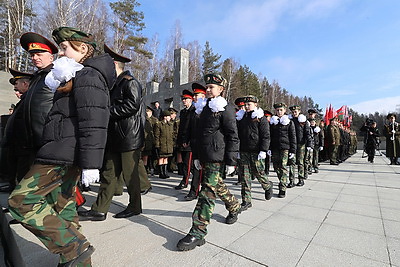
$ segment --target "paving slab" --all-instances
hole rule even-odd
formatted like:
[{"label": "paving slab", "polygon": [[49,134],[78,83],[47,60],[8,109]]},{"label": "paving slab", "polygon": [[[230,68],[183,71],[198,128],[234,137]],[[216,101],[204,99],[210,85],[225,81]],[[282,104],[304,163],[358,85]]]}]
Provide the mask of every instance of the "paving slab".
[{"label": "paving slab", "polygon": [[[129,201],[126,189],[122,196],[114,197],[106,220],[101,222],[81,221],[83,232],[94,246],[96,250],[92,258],[93,266],[107,267],[132,266],[329,266],[400,266],[400,166],[388,165],[389,161],[384,157],[376,157],[374,164],[367,163],[366,159],[361,157],[361,150],[339,166],[332,166],[325,162],[320,164],[320,172],[309,176],[304,186],[288,189],[286,198],[282,199],[278,198],[278,180],[274,171],[269,174],[274,184],[274,197],[267,202],[264,198],[264,193],[257,181],[252,182],[252,207],[240,214],[237,224],[229,225],[224,223],[228,213],[221,201],[217,200],[206,238],[206,244],[188,252],[177,251],[176,244],[190,229],[192,220],[191,216],[197,201],[185,201],[184,197],[190,189],[174,190],[182,178],[173,173],[169,179],[150,178],[153,190],[142,198],[143,214],[125,219],[116,219],[111,217],[124,209]],[[58,256],[49,253],[37,238],[20,225],[7,225],[11,218],[9,214],[0,214],[6,220],[1,226],[8,228],[15,242],[12,246],[16,255],[21,259],[16,266],[57,266]],[[238,180],[236,176],[225,179],[230,191],[241,201],[241,186],[233,184]],[[93,184],[91,192],[84,192],[87,201],[82,209],[90,209],[91,204],[96,200],[98,184]],[[0,205],[6,206],[7,194],[0,194]]]}]

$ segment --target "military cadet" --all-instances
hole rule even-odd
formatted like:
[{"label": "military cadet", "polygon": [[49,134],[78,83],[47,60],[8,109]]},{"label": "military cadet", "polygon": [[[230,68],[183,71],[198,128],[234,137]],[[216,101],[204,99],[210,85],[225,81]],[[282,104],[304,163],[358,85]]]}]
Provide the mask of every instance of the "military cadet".
[{"label": "military cadet", "polygon": [[245,105],[245,113],[241,116],[236,115],[240,146],[239,153],[240,151],[239,172],[242,179],[241,197],[242,195],[241,211],[245,211],[252,206],[251,199],[251,183],[254,178],[257,178],[265,192],[265,199],[269,201],[272,197],[273,184],[265,173],[265,160],[270,144],[270,134],[269,123],[265,117],[262,109],[257,107],[258,103],[258,99],[254,96],[250,95],[243,98]]},{"label": "military cadet", "polygon": [[236,222],[240,209],[240,205],[235,196],[231,193],[222,179],[224,170],[228,175],[234,171],[234,167],[239,149],[239,143],[235,118],[235,108],[222,97],[226,85],[226,81],[222,76],[215,74],[207,74],[204,78],[206,85],[207,104],[201,108],[201,112],[196,110],[200,116],[198,123],[199,139],[198,139],[200,151],[199,152],[200,160],[204,168],[204,175],[198,201],[192,216],[193,221],[192,226],[188,234],[178,242],[177,247],[180,250],[190,250],[205,243],[204,237],[207,233],[207,226],[210,221],[214,208],[217,194],[225,204],[229,214],[226,218],[226,224],[232,224]]},{"label": "military cadet", "polygon": [[[53,68],[46,78],[46,83],[51,91],[55,91],[54,104],[47,117],[43,132],[43,144],[37,153],[35,163],[19,184],[11,194],[9,200],[10,211],[13,217],[21,222],[23,226],[36,235],[51,252],[60,254],[60,261],[59,266],[91,266],[90,256],[95,251],[86,237],[82,235],[76,210],[75,189],[78,179],[82,176],[83,183],[88,184],[99,180],[99,170],[102,164],[109,116],[109,92],[116,78],[115,71],[108,67],[112,62],[112,58],[107,55],[93,57],[96,44],[92,36],[74,28],[66,27],[60,27],[52,32],[54,40],[60,47],[60,54],[61,58],[54,62]],[[54,191],[59,192],[55,200],[52,195]]]},{"label": "military cadet", "polygon": [[330,123],[327,128],[327,144],[329,148],[329,153],[330,165],[339,165],[338,160],[338,147],[340,144],[340,131],[338,126],[337,117],[334,117],[330,119]]},{"label": "military cadet", "polygon": [[[296,133],[297,146],[296,153],[296,163],[298,170],[298,181],[297,186],[304,186],[304,179],[307,179],[308,174],[307,172],[309,163],[309,157],[306,155],[311,152],[313,148],[313,141],[309,122],[305,116],[301,112],[301,107],[298,105],[294,105],[289,108],[293,115],[292,121],[294,122]],[[294,164],[290,164],[291,169],[289,178],[290,182],[288,186],[289,188],[294,186],[295,171],[294,170]]]},{"label": "military cadet", "polygon": [[183,177],[180,183],[174,188],[178,190],[188,187],[188,184],[193,160],[191,148],[190,143],[190,128],[195,115],[195,108],[193,104],[193,93],[190,91],[185,89],[182,93],[181,98],[184,108],[180,112],[180,122],[178,130],[176,142],[178,150],[181,156],[182,162],[180,165],[183,173]]},{"label": "military cadet", "polygon": [[113,197],[116,190],[117,180],[120,176],[124,179],[129,196],[129,203],[126,209],[116,214],[114,218],[125,218],[140,214],[142,210],[140,188],[139,165],[140,155],[141,149],[144,143],[144,108],[142,102],[142,89],[140,83],[131,75],[129,71],[124,71],[125,65],[130,59],[112,50],[106,45],[104,45],[104,51],[113,58],[113,63],[108,67],[116,70],[117,79],[110,93],[110,119],[108,127],[107,146],[105,152],[103,166],[101,172],[101,182],[98,195],[90,210],[84,211],[79,211],[79,215],[82,219],[89,220],[100,221],[105,220]]},{"label": "military cadet", "polygon": [[147,105],[146,110],[145,135],[145,143],[144,147],[142,151],[142,157],[147,173],[153,175],[154,167],[154,157],[153,153],[154,149],[154,141],[155,143],[154,135],[154,131],[155,125],[158,121],[158,119],[153,116],[153,109]]},{"label": "military cadet", "polygon": [[[265,160],[265,172],[268,176],[270,171],[270,167],[271,159],[270,150],[266,152],[268,153],[267,154]],[[264,110],[264,114],[269,124],[270,123],[271,118],[273,114],[272,113],[272,112],[268,110]]]},{"label": "military cadet", "polygon": [[361,127],[360,131],[365,132],[366,136],[365,145],[365,152],[367,153],[369,162],[372,163],[374,162],[375,152],[378,146],[379,142],[379,137],[380,135],[378,130],[376,126],[377,126],[376,122],[374,121],[370,121],[372,122],[366,123]]},{"label": "military cadet", "polygon": [[167,109],[170,113],[171,119],[170,121],[173,125],[173,130],[174,128],[173,135],[173,155],[168,158],[167,171],[172,173],[177,170],[178,171],[178,175],[183,175],[182,164],[182,157],[180,152],[178,151],[177,146],[176,140],[180,123],[180,117],[177,117],[178,113],[178,112],[175,108],[171,107]]},{"label": "military cadet", "polygon": [[286,190],[288,174],[288,169],[287,167],[289,158],[291,160],[295,159],[296,149],[297,145],[296,136],[296,132],[294,124],[285,113],[287,107],[285,103],[274,103],[275,115],[271,117],[270,126],[271,139],[270,148],[272,153],[271,157],[274,169],[277,174],[279,181],[279,192],[278,197],[283,199],[286,195]]},{"label": "military cadet", "polygon": [[[19,105],[19,119],[24,121],[18,124],[20,126],[18,130],[14,131],[13,136],[14,140],[18,140],[18,146],[22,149],[17,150],[18,162],[17,171],[18,169],[17,179],[21,180],[24,175],[28,172],[34,161],[36,153],[42,144],[42,137],[45,120],[49,111],[53,104],[53,93],[45,83],[45,78],[53,66],[54,55],[58,52],[57,47],[50,41],[41,35],[31,32],[23,34],[20,38],[21,47],[29,53],[33,64],[37,69],[30,79],[29,88],[24,94],[24,99]],[[17,78],[16,82],[19,83]]]},{"label": "military cadet", "polygon": [[163,119],[156,124],[154,132],[155,138],[155,144],[156,154],[158,158],[159,174],[159,178],[165,179],[170,177],[167,170],[168,158],[173,155],[174,141],[174,126],[171,120],[170,112],[168,110],[164,110],[162,115]]},{"label": "military cadet", "polygon": [[198,121],[202,110],[207,102],[206,95],[206,88],[202,85],[198,83],[192,83],[193,99],[193,106],[195,107],[193,116],[191,120],[189,129],[189,134],[188,138],[192,154],[193,161],[191,170],[192,172],[192,179],[190,189],[188,194],[184,198],[185,200],[190,201],[196,199],[198,196],[203,173],[201,164],[199,160],[199,152],[198,129]]},{"label": "military cadet", "polygon": [[311,170],[318,174],[319,171],[319,163],[318,165],[319,159],[319,152],[323,150],[324,138],[323,132],[319,126],[317,126],[316,121],[315,119],[311,118],[310,120],[309,118],[310,124],[310,126],[314,136],[313,141],[314,139],[314,143],[313,150],[311,164],[310,163]]},{"label": "military cadet", "polygon": [[1,147],[6,156],[6,164],[4,164],[4,171],[7,177],[8,184],[4,185],[0,187],[0,192],[6,192],[8,193],[14,190],[16,183],[20,181],[26,173],[28,171],[23,168],[19,168],[19,166],[23,166],[27,163],[24,162],[26,153],[25,148],[18,138],[19,132],[23,131],[25,127],[25,124],[22,106],[25,99],[25,93],[29,88],[30,80],[34,74],[21,72],[10,68],[9,71],[14,76],[8,80],[14,86],[14,90],[16,95],[20,100],[13,108],[10,116],[7,121],[4,132],[4,137],[2,138]]},{"label": "military cadet", "polygon": [[386,138],[386,155],[390,160],[390,165],[392,165],[399,164],[398,159],[400,156],[400,125],[396,120],[396,115],[393,113],[389,113],[387,116],[388,123],[384,125],[384,134]]}]

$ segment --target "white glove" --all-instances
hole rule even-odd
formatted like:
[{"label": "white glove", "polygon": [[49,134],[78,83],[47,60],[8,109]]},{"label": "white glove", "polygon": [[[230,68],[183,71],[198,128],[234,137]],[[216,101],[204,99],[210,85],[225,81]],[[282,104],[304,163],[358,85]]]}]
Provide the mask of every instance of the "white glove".
[{"label": "white glove", "polygon": [[272,154],[271,150],[268,150],[267,153],[267,155],[271,157],[272,155]]},{"label": "white glove", "polygon": [[237,155],[237,159],[240,159],[240,152],[238,152]]},{"label": "white glove", "polygon": [[197,159],[194,160],[194,165],[197,170],[201,170],[202,168],[200,161]]},{"label": "white glove", "polygon": [[293,159],[295,156],[295,154],[293,153],[289,153],[289,159]]},{"label": "white glove", "polygon": [[312,147],[307,147],[307,149],[306,147],[307,151],[311,151],[312,149]]},{"label": "white glove", "polygon": [[81,180],[82,178],[82,182],[85,186],[89,186],[91,183],[98,182],[100,178],[99,170],[97,169],[83,169],[82,171],[82,175]]},{"label": "white glove", "polygon": [[319,146],[319,151],[321,151],[325,148],[322,146],[320,148]]},{"label": "white glove", "polygon": [[268,154],[264,151],[260,151],[258,155],[258,160],[261,160],[266,158],[266,154]]},{"label": "white glove", "polygon": [[226,175],[230,175],[231,174],[235,171],[235,167],[233,166],[231,166],[227,165],[225,170],[226,174]]}]

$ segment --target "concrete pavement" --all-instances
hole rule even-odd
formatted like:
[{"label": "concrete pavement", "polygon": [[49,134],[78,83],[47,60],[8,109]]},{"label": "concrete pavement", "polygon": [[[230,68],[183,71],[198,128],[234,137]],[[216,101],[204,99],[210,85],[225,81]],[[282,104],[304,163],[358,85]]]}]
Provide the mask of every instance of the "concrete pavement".
[{"label": "concrete pavement", "polygon": [[[327,163],[321,163],[319,174],[313,174],[305,182],[305,186],[288,189],[286,199],[277,198],[277,188],[278,180],[275,173],[271,172],[270,178],[274,183],[274,197],[269,201],[264,200],[264,192],[256,180],[253,184],[253,207],[241,214],[237,223],[230,225],[224,224],[224,219],[228,213],[222,203],[218,199],[206,239],[206,244],[188,252],[176,251],[176,243],[189,231],[191,224],[191,214],[197,201],[186,202],[183,197],[187,194],[188,189],[178,191],[173,188],[181,179],[175,176],[165,180],[154,177],[150,179],[154,190],[142,197],[144,214],[126,219],[116,219],[111,216],[123,210],[128,200],[127,194],[114,198],[107,220],[100,222],[82,222],[84,233],[96,248],[92,258],[93,266],[283,266],[400,266],[400,166],[388,165],[388,160],[383,156],[378,156],[372,165],[358,153],[339,166],[332,166]],[[28,266],[57,266],[58,256],[50,254],[34,236],[20,225],[11,225],[12,234],[21,257],[21,264]],[[229,187],[236,196],[240,198],[240,186],[233,185],[237,177],[226,179]],[[87,202],[84,208],[88,209],[97,196],[95,192],[85,193]],[[1,202],[4,206],[7,194],[0,194]],[[93,189],[99,188],[94,184]]]}]

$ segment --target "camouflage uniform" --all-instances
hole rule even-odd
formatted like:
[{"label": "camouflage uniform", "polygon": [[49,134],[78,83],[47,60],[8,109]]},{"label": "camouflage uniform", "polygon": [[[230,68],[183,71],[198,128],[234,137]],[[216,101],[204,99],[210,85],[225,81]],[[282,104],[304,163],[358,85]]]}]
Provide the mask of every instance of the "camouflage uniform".
[{"label": "camouflage uniform", "polygon": [[242,197],[242,201],[245,202],[250,203],[252,198],[251,197],[251,185],[253,178],[257,178],[265,192],[272,186],[269,182],[268,177],[265,173],[265,165],[264,160],[258,160],[258,153],[252,153],[240,152],[240,158],[241,156],[239,167],[239,172],[241,173],[242,181],[241,180],[242,186],[241,193]]},{"label": "camouflage uniform", "polygon": [[231,194],[225,183],[223,182],[222,177],[224,172],[225,164],[221,163],[204,163],[204,174],[202,184],[202,188],[199,194],[199,198],[192,216],[193,222],[189,234],[199,239],[203,239],[207,233],[207,229],[206,228],[210,221],[215,205],[216,196],[218,196],[225,204],[228,211],[233,213],[240,211],[240,205],[235,196]]},{"label": "camouflage uniform", "polygon": [[[69,261],[75,258],[83,252],[90,244],[85,237],[80,232],[79,219],[76,212],[75,191],[75,187],[80,177],[80,168],[73,166],[65,166],[43,165],[36,164],[29,171],[11,194],[9,198],[9,205],[10,213],[27,229],[36,235],[39,239],[51,252],[59,254],[61,263]],[[79,266],[90,266],[90,257],[86,262]]]},{"label": "camouflage uniform", "polygon": [[282,191],[286,191],[286,187],[288,178],[288,169],[287,165],[288,165],[289,154],[289,150],[277,150],[272,153],[272,161],[274,169],[277,174],[280,183],[279,184],[279,190]]}]

